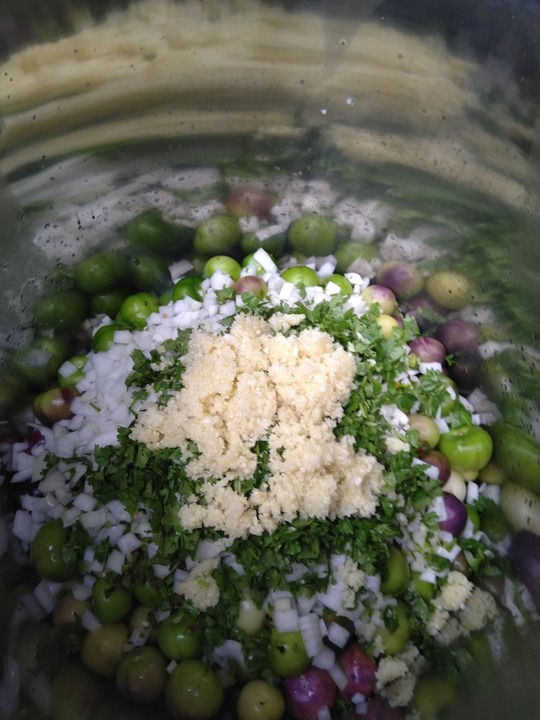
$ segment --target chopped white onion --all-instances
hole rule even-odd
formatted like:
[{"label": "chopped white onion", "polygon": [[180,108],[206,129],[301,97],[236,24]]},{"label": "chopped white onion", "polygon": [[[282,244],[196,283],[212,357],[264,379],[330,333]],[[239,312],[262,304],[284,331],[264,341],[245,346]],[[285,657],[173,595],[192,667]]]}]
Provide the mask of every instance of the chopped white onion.
[{"label": "chopped white onion", "polygon": [[281,612],[285,612],[290,610],[294,608],[294,602],[292,597],[289,594],[281,596],[275,597],[273,604],[275,613]]},{"label": "chopped white onion", "polygon": [[132,649],[139,647],[143,647],[146,643],[152,631],[151,623],[147,625],[134,628],[129,637],[124,649],[127,653]]},{"label": "chopped white onion", "polygon": [[331,714],[330,710],[328,706],[324,706],[318,710],[317,713],[317,720],[331,720]]},{"label": "chopped white onion", "polygon": [[336,661],[335,653],[332,649],[328,647],[323,645],[322,649],[314,656],[312,660],[312,664],[316,667],[327,670],[335,665]]},{"label": "chopped white onion", "polygon": [[95,615],[87,608],[83,613],[81,620],[81,625],[87,630],[91,633],[95,632],[100,629],[101,629],[102,625]]},{"label": "chopped white onion", "polygon": [[106,567],[117,574],[121,574],[124,563],[126,558],[119,550],[113,549],[109,555],[106,562]]},{"label": "chopped white onion", "polygon": [[342,667],[336,661],[328,670],[330,675],[339,689],[342,690],[345,688],[348,683],[348,680],[344,671]]},{"label": "chopped white onion", "polygon": [[52,690],[52,685],[50,677],[43,671],[38,674],[33,676],[27,688],[28,695],[32,700],[39,710],[49,717],[52,711],[52,701],[53,697]]},{"label": "chopped white onion", "polygon": [[128,532],[119,538],[116,543],[118,548],[125,556],[129,556],[129,554],[140,547],[142,543],[140,539],[136,537],[134,533]]},{"label": "chopped white onion", "polygon": [[359,692],[352,696],[351,701],[355,706],[366,701],[366,696]]},{"label": "chopped white onion", "polygon": [[73,499],[73,506],[77,508],[86,513],[94,510],[97,504],[97,499],[91,495],[84,493],[80,493]]},{"label": "chopped white onion", "polygon": [[311,658],[315,657],[323,648],[323,638],[321,631],[320,618],[315,612],[299,617],[299,626],[307,655]]},{"label": "chopped white onion", "polygon": [[42,579],[36,586],[33,592],[34,596],[47,614],[49,614],[54,608],[59,594],[63,586],[62,583],[60,583]]},{"label": "chopped white onion", "polygon": [[105,524],[106,518],[105,508],[99,508],[99,509],[89,512],[82,514],[80,519],[81,523],[86,530],[101,528]]},{"label": "chopped white onion", "polygon": [[162,579],[166,577],[171,573],[171,569],[168,565],[156,564],[153,567],[154,575],[159,578]]},{"label": "chopped white onion", "polygon": [[476,483],[471,481],[467,485],[467,504],[471,504],[475,502],[479,497],[479,487]]},{"label": "chopped white onion", "polygon": [[170,610],[163,610],[159,611],[154,611],[154,616],[156,620],[156,622],[161,623],[165,620],[170,616],[171,612]]},{"label": "chopped white onion", "polygon": [[278,632],[283,633],[297,631],[299,628],[299,616],[296,608],[291,608],[287,610],[276,610],[274,613],[274,625]]},{"label": "chopped white onion", "polygon": [[338,647],[343,648],[346,644],[350,637],[350,632],[346,628],[339,624],[333,622],[328,625],[328,639],[330,642]]},{"label": "chopped white onion", "polygon": [[89,599],[92,595],[92,591],[90,587],[88,587],[82,583],[73,582],[70,587],[72,593],[75,598],[82,601]]},{"label": "chopped white onion", "polygon": [[20,599],[26,610],[31,620],[38,621],[44,618],[48,614],[36,597],[30,592],[21,595]]}]

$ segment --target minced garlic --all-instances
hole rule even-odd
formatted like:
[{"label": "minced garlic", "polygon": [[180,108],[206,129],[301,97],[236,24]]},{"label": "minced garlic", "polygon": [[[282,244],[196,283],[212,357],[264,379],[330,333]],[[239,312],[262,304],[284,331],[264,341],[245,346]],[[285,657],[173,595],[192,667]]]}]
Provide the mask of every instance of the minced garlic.
[{"label": "minced garlic", "polygon": [[[355,514],[365,517],[374,514],[383,483],[382,465],[362,451],[356,453],[352,436],[336,439],[333,431],[343,414],[343,406],[354,385],[355,357],[335,342],[329,334],[313,328],[293,332],[298,316],[281,315],[268,322],[258,316],[237,315],[228,333],[216,334],[200,330],[193,331],[184,363],[183,389],[173,395],[164,408],[148,401],[131,432],[131,437],[153,449],[179,447],[189,459],[185,470],[193,479],[203,478],[203,501],[193,500],[182,506],[179,516],[183,528],[212,527],[233,538],[275,530],[278,524],[299,517],[335,518]],[[258,440],[267,440],[269,448],[268,476],[262,486],[247,496],[233,489],[233,480],[251,478],[256,470],[257,457],[253,449]],[[189,442],[196,443],[198,454],[190,455]]]},{"label": "minced garlic", "polygon": [[211,573],[218,567],[219,561],[215,558],[203,560],[195,564],[188,578],[179,584],[178,594],[182,595],[188,600],[192,602],[193,606],[202,612],[214,606],[218,603],[220,595],[218,585]]}]

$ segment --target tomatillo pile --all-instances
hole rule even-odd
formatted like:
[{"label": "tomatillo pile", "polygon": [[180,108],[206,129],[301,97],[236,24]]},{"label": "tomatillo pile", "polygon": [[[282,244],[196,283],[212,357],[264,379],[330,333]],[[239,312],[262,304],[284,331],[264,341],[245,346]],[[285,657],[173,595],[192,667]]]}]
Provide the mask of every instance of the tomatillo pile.
[{"label": "tomatillo pile", "polygon": [[[484,340],[480,326],[464,318],[475,293],[472,279],[450,266],[432,270],[400,259],[385,262],[378,257],[376,240],[358,235],[363,203],[338,198],[309,214],[261,184],[231,183],[220,208],[194,227],[148,209],[120,227],[125,253],[99,252],[64,270],[57,286],[35,309],[35,339],[13,354],[1,400],[3,409],[25,413],[26,427],[11,422],[2,467],[17,501],[10,518],[10,532],[33,566],[34,585],[19,588],[12,611],[13,661],[20,664],[20,684],[3,687],[3,706],[14,714],[17,701],[55,719],[100,717],[114,687],[146,717],[322,720],[432,718],[453,701],[460,680],[493,654],[486,630],[499,638],[507,621],[524,627],[540,608],[540,588],[531,564],[540,563],[540,504],[535,469],[540,454],[535,439],[502,421],[498,408],[484,392],[479,371]],[[31,387],[24,410],[17,410],[12,388]],[[295,207],[283,228],[277,221],[285,207]],[[208,372],[208,358],[219,358]]]}]

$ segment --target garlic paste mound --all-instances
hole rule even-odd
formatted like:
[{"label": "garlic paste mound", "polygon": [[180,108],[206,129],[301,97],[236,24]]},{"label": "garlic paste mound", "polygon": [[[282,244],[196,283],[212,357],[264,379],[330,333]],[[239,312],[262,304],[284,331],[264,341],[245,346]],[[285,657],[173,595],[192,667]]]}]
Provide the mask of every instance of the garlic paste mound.
[{"label": "garlic paste mound", "polygon": [[[193,331],[184,363],[183,388],[174,394],[164,408],[149,400],[143,408],[131,432],[131,437],[153,449],[180,448],[188,460],[186,471],[192,479],[203,478],[201,499],[194,496],[180,509],[179,518],[184,529],[211,527],[233,538],[273,531],[279,523],[289,522],[296,518],[332,518],[353,515],[368,517],[374,513],[383,484],[383,469],[376,459],[362,451],[355,452],[353,437],[347,436],[337,439],[333,432],[353,387],[355,371],[355,357],[335,342],[329,334],[313,328],[296,331],[292,330],[305,316],[276,314],[269,321],[249,315],[237,315],[228,333],[217,334],[200,330]],[[258,465],[254,444],[261,440],[267,441],[269,450],[268,473],[263,483],[248,495],[235,491],[232,481],[252,478]],[[196,443],[199,453],[196,457],[189,450],[190,443]]]}]

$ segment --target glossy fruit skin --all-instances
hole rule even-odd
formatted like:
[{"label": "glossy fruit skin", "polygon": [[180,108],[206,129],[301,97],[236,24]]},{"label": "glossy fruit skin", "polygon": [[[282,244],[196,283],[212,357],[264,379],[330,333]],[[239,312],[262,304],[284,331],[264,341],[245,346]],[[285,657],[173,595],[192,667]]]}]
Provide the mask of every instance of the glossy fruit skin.
[{"label": "glossy fruit skin", "polygon": [[129,294],[129,291],[125,290],[114,289],[109,291],[93,295],[90,299],[90,314],[94,316],[103,314],[113,319],[117,314],[125,297]]},{"label": "glossy fruit skin", "polygon": [[103,625],[116,623],[127,615],[131,608],[133,600],[132,597],[125,589],[105,578],[98,578],[92,588],[92,601],[95,615]]},{"label": "glossy fruit skin", "polygon": [[321,284],[320,278],[319,277],[315,270],[303,265],[296,265],[285,270],[281,273],[281,277],[286,281],[296,285],[303,285],[306,287],[313,286],[317,286]]},{"label": "glossy fruit skin", "polygon": [[422,274],[417,267],[407,262],[396,260],[392,260],[387,262],[378,270],[376,278],[378,284],[388,287],[391,289],[399,300],[405,300],[416,295],[422,291],[425,282]]},{"label": "glossy fruit skin", "polygon": [[94,334],[92,338],[92,349],[96,352],[103,352],[108,350],[114,343],[114,335],[116,331],[121,329],[120,325],[112,323],[114,324],[105,325],[98,329]]},{"label": "glossy fruit skin", "polygon": [[405,605],[400,601],[398,601],[397,608],[397,626],[394,630],[386,627],[381,628],[378,633],[382,640],[386,653],[390,655],[394,655],[402,651],[410,637],[410,623]]},{"label": "glossy fruit skin", "polygon": [[204,276],[208,278],[212,276],[215,272],[220,271],[228,275],[235,281],[236,281],[240,278],[241,270],[242,269],[239,263],[233,258],[227,255],[215,255],[208,260],[205,265],[203,271]]},{"label": "glossy fruit skin", "polygon": [[455,699],[455,688],[448,678],[440,675],[426,675],[420,678],[416,686],[413,701],[413,708],[419,712],[422,718],[430,719],[440,717],[439,713],[446,707],[452,704]]},{"label": "glossy fruit skin", "polygon": [[63,582],[73,577],[77,568],[76,557],[71,553],[67,553],[65,544],[68,537],[68,531],[64,527],[61,520],[53,520],[42,526],[32,541],[30,549],[30,556],[33,564],[40,577],[58,582]]},{"label": "glossy fruit skin", "polygon": [[136,329],[143,329],[146,325],[148,317],[153,313],[158,311],[159,305],[156,297],[146,292],[140,292],[129,296],[123,300],[118,316],[118,319],[125,322]]},{"label": "glossy fruit skin", "polygon": [[148,210],[138,215],[123,226],[121,232],[131,245],[141,250],[164,255],[182,252],[191,242],[195,231],[184,225],[176,224],[164,219],[157,210]]},{"label": "glossy fruit skin", "polygon": [[128,627],[122,623],[115,623],[109,625],[105,625],[96,631],[86,635],[83,641],[81,653],[81,658],[85,666],[97,675],[104,677],[114,677],[125,653],[125,646],[128,640]]},{"label": "glossy fruit skin", "polygon": [[237,246],[240,242],[242,235],[241,227],[237,218],[230,215],[216,215],[205,220],[199,224],[195,233],[194,243],[194,247],[197,252],[202,255],[208,257],[229,252]]},{"label": "glossy fruit skin", "polygon": [[82,323],[86,316],[87,310],[87,302],[84,296],[76,291],[66,290],[56,292],[55,294],[41,299],[34,310],[34,323],[37,327],[50,328],[62,332],[70,331],[76,328]]},{"label": "glossy fruit skin", "polygon": [[540,493],[540,445],[532,438],[521,430],[504,423],[498,423],[489,429],[494,441],[494,459],[498,465],[508,477],[529,490]]},{"label": "glossy fruit skin", "polygon": [[283,687],[288,713],[295,720],[317,720],[318,712],[323,707],[331,707],[334,703],[337,692],[337,687],[327,671],[311,665],[306,671],[299,675],[285,678],[283,682]]},{"label": "glossy fruit skin", "polygon": [[246,233],[241,240],[241,247],[243,252],[249,255],[252,254],[261,248],[271,255],[279,256],[282,252],[286,241],[286,237],[285,233],[277,233],[261,240],[253,233]]},{"label": "glossy fruit skin", "polygon": [[225,198],[224,203],[228,211],[233,215],[237,217],[246,217],[255,216],[260,219],[268,217],[273,206],[277,199],[275,194],[263,188],[257,187],[240,187],[242,186],[231,189]]},{"label": "glossy fruit skin", "polygon": [[85,611],[90,608],[90,604],[89,600],[80,600],[68,593],[60,597],[57,601],[52,614],[52,620],[54,625],[75,624],[79,623]]},{"label": "glossy fruit skin", "polygon": [[309,658],[306,652],[301,633],[297,631],[285,632],[281,633],[274,629],[272,629],[269,648],[269,661],[272,668],[276,673],[283,677],[293,676],[302,673],[309,665]]},{"label": "glossy fruit skin", "polygon": [[469,297],[473,289],[472,284],[466,276],[460,273],[452,271],[441,271],[435,273],[428,278],[426,282],[426,289],[431,298],[442,307],[449,310],[458,310],[466,306],[469,300]]},{"label": "glossy fruit skin", "polygon": [[164,689],[168,677],[167,672],[166,662],[163,656],[155,647],[145,646],[131,651],[122,658],[116,673],[116,681],[119,691],[126,697],[136,702],[146,704],[151,703],[160,697]]},{"label": "glossy fruit skin", "polygon": [[239,278],[234,285],[237,295],[242,295],[246,293],[250,295],[253,295],[259,299],[261,299],[265,297],[268,291],[268,287],[265,281],[261,277],[254,275],[247,275]]},{"label": "glossy fruit skin", "polygon": [[348,699],[352,699],[358,692],[367,697],[375,691],[376,685],[376,674],[377,666],[375,660],[367,653],[362,648],[358,643],[353,643],[338,655],[338,660],[346,675],[348,682],[342,691],[343,696]]},{"label": "glossy fruit skin", "polygon": [[389,555],[386,567],[381,579],[381,592],[386,595],[398,596],[405,592],[410,580],[410,570],[405,556],[401,550],[394,546],[389,547]]},{"label": "glossy fruit skin", "polygon": [[299,218],[292,223],[288,231],[288,239],[292,247],[296,250],[308,256],[322,256],[327,255],[333,252],[337,244],[339,232],[339,228],[333,219],[323,215],[314,214]]},{"label": "glossy fruit skin", "polygon": [[124,280],[126,272],[126,265],[124,257],[116,253],[109,252],[96,254],[87,257],[82,260],[75,266],[74,273],[74,278],[76,285],[84,292],[90,294],[95,294],[107,292],[114,290]]},{"label": "glossy fruit skin", "polygon": [[202,301],[200,289],[202,282],[202,278],[195,276],[188,276],[180,279],[174,286],[172,293],[172,300],[175,302],[186,297],[199,301]]},{"label": "glossy fruit skin", "polygon": [[452,429],[448,432],[443,434],[439,442],[438,448],[449,460],[453,468],[459,471],[477,471],[484,467],[490,460],[493,452],[493,442],[488,432],[477,426],[465,426]]},{"label": "glossy fruit skin", "polygon": [[55,380],[58,369],[69,354],[68,343],[61,337],[36,337],[27,347],[15,352],[13,356],[13,365],[29,382],[36,386],[43,386]]},{"label": "glossy fruit skin", "polygon": [[191,659],[181,662],[171,673],[165,687],[165,699],[168,710],[175,720],[211,720],[219,711],[223,703],[224,696],[222,687],[216,675],[212,670],[199,660]]},{"label": "glossy fruit skin", "polygon": [[236,707],[238,720],[279,720],[283,717],[285,710],[285,701],[282,693],[277,687],[268,683],[263,680],[253,680],[245,685],[240,692]]},{"label": "glossy fruit skin", "polygon": [[78,393],[72,388],[62,387],[55,387],[40,394],[34,399],[33,406],[33,410],[38,420],[48,427],[60,420],[72,418],[71,406],[72,402]]},{"label": "glossy fruit skin", "polygon": [[169,658],[178,661],[199,657],[202,650],[198,632],[192,617],[184,613],[180,612],[172,615],[163,622],[158,631],[158,643],[161,650],[164,655]]},{"label": "glossy fruit skin", "polygon": [[336,269],[339,272],[347,272],[350,267],[359,259],[372,260],[377,256],[377,250],[372,244],[359,241],[351,241],[340,244],[334,253],[337,262]]},{"label": "glossy fruit skin", "polygon": [[52,693],[52,707],[51,716],[52,720],[93,720],[97,717],[95,711],[96,706],[103,695],[103,689],[100,680],[79,663],[72,660],[63,666],[55,676],[53,680]]},{"label": "glossy fruit skin", "polygon": [[170,279],[167,259],[153,255],[138,255],[129,259],[128,269],[130,282],[138,291],[152,291],[159,292],[166,287]]},{"label": "glossy fruit skin", "polygon": [[458,537],[464,530],[468,517],[466,508],[463,502],[451,492],[443,491],[442,495],[444,502],[446,514],[446,519],[439,521],[439,526],[442,531],[451,533],[454,537]]}]

